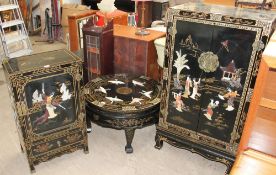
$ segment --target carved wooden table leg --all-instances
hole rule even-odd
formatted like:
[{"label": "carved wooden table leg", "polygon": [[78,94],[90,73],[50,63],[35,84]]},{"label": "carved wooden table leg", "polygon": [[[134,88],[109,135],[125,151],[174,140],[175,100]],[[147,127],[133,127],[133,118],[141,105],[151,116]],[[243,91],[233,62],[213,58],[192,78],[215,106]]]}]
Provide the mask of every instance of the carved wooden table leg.
[{"label": "carved wooden table leg", "polygon": [[156,149],[161,149],[163,145],[163,140],[161,140],[160,136],[157,134],[156,133],[155,140],[156,143],[155,146]]},{"label": "carved wooden table leg", "polygon": [[134,135],[135,131],[135,129],[125,129],[126,141],[127,143],[125,147],[125,152],[128,153],[132,153],[133,151],[133,149],[131,145]]}]

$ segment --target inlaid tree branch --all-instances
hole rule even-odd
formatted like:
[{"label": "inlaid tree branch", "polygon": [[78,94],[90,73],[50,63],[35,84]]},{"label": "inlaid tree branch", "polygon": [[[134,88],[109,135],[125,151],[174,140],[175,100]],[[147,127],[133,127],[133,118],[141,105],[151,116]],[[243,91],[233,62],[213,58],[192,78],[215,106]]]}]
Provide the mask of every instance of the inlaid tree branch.
[{"label": "inlaid tree branch", "polygon": [[189,69],[191,68],[187,65],[185,64],[189,61],[186,58],[187,54],[182,55],[181,52],[181,48],[180,51],[176,51],[177,57],[177,58],[174,63],[173,65],[177,70],[177,81],[179,81],[179,77],[181,72],[184,68]]}]

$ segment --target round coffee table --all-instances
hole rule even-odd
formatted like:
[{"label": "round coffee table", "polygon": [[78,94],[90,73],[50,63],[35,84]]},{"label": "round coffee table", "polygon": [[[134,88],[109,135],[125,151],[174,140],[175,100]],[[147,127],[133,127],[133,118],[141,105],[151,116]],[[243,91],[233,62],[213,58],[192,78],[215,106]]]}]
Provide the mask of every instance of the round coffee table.
[{"label": "round coffee table", "polygon": [[125,130],[126,140],[127,143],[125,147],[126,153],[132,153],[133,149],[131,145],[134,135],[135,129],[145,127],[157,123],[159,110],[160,98],[160,88],[157,83],[157,82],[149,78],[143,76],[137,77],[130,77],[124,74],[117,74],[113,75],[101,76],[86,84],[84,88],[86,104],[86,111],[87,119],[101,126],[116,129],[121,129]]}]

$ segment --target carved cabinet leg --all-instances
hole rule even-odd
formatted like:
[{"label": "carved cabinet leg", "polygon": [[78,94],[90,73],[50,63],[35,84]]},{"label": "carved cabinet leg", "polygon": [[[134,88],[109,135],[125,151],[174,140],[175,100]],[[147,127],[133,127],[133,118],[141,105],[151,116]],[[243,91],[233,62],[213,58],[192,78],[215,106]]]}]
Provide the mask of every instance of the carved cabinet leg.
[{"label": "carved cabinet leg", "polygon": [[229,175],[231,170],[234,163],[235,162],[228,161],[224,164],[226,164],[227,168],[225,172],[225,175]]},{"label": "carved cabinet leg", "polygon": [[125,147],[125,152],[128,153],[132,153],[133,151],[133,149],[131,145],[134,135],[135,131],[135,129],[125,129],[126,141],[127,143]]},{"label": "carved cabinet leg", "polygon": [[88,154],[89,152],[88,146],[85,146],[83,150],[85,154]]},{"label": "carved cabinet leg", "polygon": [[86,119],[87,129],[87,133],[90,133],[92,130],[91,120],[89,116],[87,115],[86,114]]},{"label": "carved cabinet leg", "polygon": [[21,152],[24,153],[24,150],[21,144],[20,143]]},{"label": "carved cabinet leg", "polygon": [[156,143],[155,146],[156,149],[161,149],[163,145],[163,140],[161,140],[160,136],[157,134],[156,133],[155,140]]},{"label": "carved cabinet leg", "polygon": [[31,174],[32,173],[36,173],[35,169],[33,164],[29,165],[30,167]]}]

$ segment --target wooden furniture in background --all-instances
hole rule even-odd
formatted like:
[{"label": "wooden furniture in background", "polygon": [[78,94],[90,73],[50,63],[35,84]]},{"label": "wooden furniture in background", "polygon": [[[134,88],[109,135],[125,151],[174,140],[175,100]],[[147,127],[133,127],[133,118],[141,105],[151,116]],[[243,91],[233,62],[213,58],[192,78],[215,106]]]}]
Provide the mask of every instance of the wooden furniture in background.
[{"label": "wooden furniture in background", "polygon": [[88,10],[90,11],[80,12],[82,13],[73,14],[68,16],[68,28],[69,32],[70,50],[73,52],[77,51],[81,48],[83,48],[82,43],[83,43],[82,38],[83,38],[82,33],[82,26],[98,11],[96,10]]},{"label": "wooden furniture in background", "polygon": [[230,175],[275,175],[276,173],[276,158],[253,150],[247,150],[243,152],[236,158],[236,159],[233,167],[231,171]]},{"label": "wooden furniture in background", "polygon": [[126,73],[134,75],[145,75],[158,81],[159,77],[157,59],[157,54],[156,49],[154,45],[154,40],[161,37],[165,36],[164,32],[155,31],[151,30],[149,35],[141,36],[135,34],[136,30],[136,27],[126,26],[114,25],[114,73]]},{"label": "wooden furniture in background", "polygon": [[101,17],[106,18],[107,21],[109,21],[113,20],[113,24],[122,25],[127,25],[128,23],[128,13],[120,10],[115,10],[112,12],[106,13],[104,14],[103,12],[99,11],[96,13],[98,16],[103,16]]},{"label": "wooden furniture in background", "polygon": [[234,6],[235,4],[235,0],[202,0],[204,3],[211,4],[223,5],[230,6]]},{"label": "wooden furniture in background", "polygon": [[246,6],[255,8],[260,9],[271,9],[273,1],[274,0],[235,0],[235,5],[236,7],[240,6],[241,7]]},{"label": "wooden furniture in background", "polygon": [[[243,133],[239,147],[238,152],[238,157],[233,167],[231,174],[236,175],[249,174],[253,174],[248,171],[250,169],[255,170],[255,173],[263,175],[271,170],[272,166],[274,170],[267,174],[275,175],[276,165],[276,90],[275,92],[276,84],[276,54],[275,50],[276,44],[276,33],[275,32],[271,39],[265,50],[263,56],[260,66],[249,110],[247,118],[245,124]],[[250,150],[259,152],[253,157],[249,154]],[[269,162],[265,159],[262,157],[269,157]],[[255,159],[250,161],[252,163],[248,163],[248,159]],[[251,166],[253,161],[255,166]],[[247,168],[247,173],[242,173],[246,170]],[[256,171],[259,167],[259,171]]]},{"label": "wooden furniture in background", "polygon": [[137,7],[138,21],[137,26],[140,27],[150,27],[152,22],[152,4],[154,4],[150,1],[152,0],[141,0],[141,3],[140,0],[134,0],[138,3]]},{"label": "wooden furniture in background", "polygon": [[93,24],[93,20],[91,18],[83,27],[83,39],[84,45],[83,49],[84,61],[84,83],[86,83],[90,81],[94,78],[100,75],[114,74],[113,73],[114,48],[113,27],[113,21],[108,22],[106,26],[101,26],[103,27],[96,26]]}]

